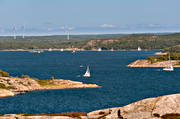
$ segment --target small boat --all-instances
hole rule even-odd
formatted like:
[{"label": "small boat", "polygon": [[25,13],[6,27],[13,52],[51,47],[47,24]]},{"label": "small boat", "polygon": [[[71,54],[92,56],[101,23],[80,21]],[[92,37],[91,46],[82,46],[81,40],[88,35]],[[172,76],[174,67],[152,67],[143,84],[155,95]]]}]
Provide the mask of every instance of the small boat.
[{"label": "small boat", "polygon": [[99,47],[98,51],[102,51],[101,47],[100,49]]},{"label": "small boat", "polygon": [[73,49],[71,53],[73,54],[77,51],[74,50]]},{"label": "small boat", "polygon": [[141,51],[142,50],[141,47],[138,47],[138,51]]},{"label": "small boat", "polygon": [[60,49],[60,51],[64,51],[64,49]]},{"label": "small boat", "polygon": [[31,50],[28,52],[33,53],[41,53],[45,51],[41,50]]},{"label": "small boat", "polygon": [[91,75],[90,74],[90,70],[88,65],[87,68],[86,73],[82,76],[85,77],[90,77]]},{"label": "small boat", "polygon": [[174,67],[173,67],[170,57],[170,53],[169,56],[169,66],[162,69],[165,71],[174,71]]},{"label": "small boat", "polygon": [[168,67],[163,68],[164,71],[174,71],[174,69],[172,65],[171,65]]}]

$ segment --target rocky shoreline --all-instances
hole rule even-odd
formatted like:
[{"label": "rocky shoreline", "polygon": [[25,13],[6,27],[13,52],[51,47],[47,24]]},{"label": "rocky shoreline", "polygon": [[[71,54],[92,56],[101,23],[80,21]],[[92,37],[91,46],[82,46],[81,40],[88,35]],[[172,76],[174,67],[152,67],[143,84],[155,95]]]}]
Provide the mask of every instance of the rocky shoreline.
[{"label": "rocky shoreline", "polygon": [[[165,67],[169,66],[169,61],[165,61],[153,63],[149,62],[151,61],[145,60],[137,60],[128,65],[128,67]],[[176,60],[171,60],[172,63],[174,67],[180,67],[180,65],[175,65],[180,62],[180,61]]]},{"label": "rocky shoreline", "polygon": [[87,113],[77,113],[53,114],[38,114],[34,115],[30,114],[31,115],[25,114],[12,114],[0,115],[0,119],[179,119],[180,117],[180,94],[172,94],[174,95],[169,95],[152,98],[145,99],[128,105],[123,107],[110,108],[106,109],[99,110]]},{"label": "rocky shoreline", "polygon": [[45,90],[60,89],[64,89],[87,88],[99,88],[101,87],[95,84],[85,84],[81,82],[66,80],[61,79],[45,80],[40,80],[31,78],[27,78],[9,77],[0,77],[0,97],[3,97],[14,96],[18,94],[27,92],[31,91],[40,90]]}]

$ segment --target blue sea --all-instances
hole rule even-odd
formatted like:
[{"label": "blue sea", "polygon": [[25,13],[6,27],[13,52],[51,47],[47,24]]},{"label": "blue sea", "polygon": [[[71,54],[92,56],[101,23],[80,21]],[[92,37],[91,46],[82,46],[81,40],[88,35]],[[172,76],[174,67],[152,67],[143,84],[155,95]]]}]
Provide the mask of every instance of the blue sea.
[{"label": "blue sea", "polygon": [[[13,76],[20,76],[23,74],[42,80],[46,80],[52,77],[59,78],[67,80],[79,81],[90,84],[96,84],[103,87],[96,89],[75,89],[53,90],[35,91],[15,96],[15,97],[0,98],[0,114],[19,113],[50,113],[73,112],[89,112],[95,110],[114,107],[120,107],[134,102],[146,98],[160,96],[169,94],[180,93],[180,74],[179,76],[180,69],[176,68],[174,72],[168,72],[162,71],[162,68],[131,68],[127,67],[128,64],[138,59],[144,59],[148,56],[153,56],[156,51],[140,51],[142,52],[134,51],[106,51],[98,52],[92,51],[76,52],[75,54],[71,54],[71,52],[62,52],[56,51],[40,53],[20,52],[16,52],[0,51],[0,69],[9,72]],[[86,70],[86,65],[89,65],[92,77],[88,78],[82,77]],[[85,67],[80,67],[82,65]]]}]

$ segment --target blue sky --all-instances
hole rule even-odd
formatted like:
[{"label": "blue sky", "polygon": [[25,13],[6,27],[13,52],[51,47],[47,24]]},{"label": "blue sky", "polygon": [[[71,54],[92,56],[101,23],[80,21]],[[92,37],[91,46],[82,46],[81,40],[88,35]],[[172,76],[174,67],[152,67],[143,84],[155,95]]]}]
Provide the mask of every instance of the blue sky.
[{"label": "blue sky", "polygon": [[143,32],[160,31],[180,31],[180,14],[178,13],[180,10],[180,0],[0,0],[0,33],[11,31],[10,30],[14,24],[18,28],[16,29],[20,31],[21,26],[24,24],[27,30],[32,31],[52,31],[54,32],[59,30],[63,26],[68,26],[73,28],[72,32],[84,32],[82,31],[91,32],[105,32],[103,31],[110,32],[134,32],[139,31]]}]

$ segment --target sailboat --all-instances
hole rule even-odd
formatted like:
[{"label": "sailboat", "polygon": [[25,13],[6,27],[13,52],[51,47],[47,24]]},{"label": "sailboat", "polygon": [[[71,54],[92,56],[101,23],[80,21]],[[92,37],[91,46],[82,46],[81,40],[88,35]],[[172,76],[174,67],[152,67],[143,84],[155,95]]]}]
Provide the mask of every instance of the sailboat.
[{"label": "sailboat", "polygon": [[142,50],[139,46],[138,49],[138,51],[141,51]]},{"label": "sailboat", "polygon": [[71,48],[72,48],[72,52],[70,53],[74,54],[76,51],[76,47],[75,49],[73,45]]},{"label": "sailboat", "polygon": [[171,61],[170,56],[170,52],[169,55],[169,66],[162,69],[165,71],[174,71],[174,68]]},{"label": "sailboat", "polygon": [[86,73],[82,76],[85,77],[90,77],[91,75],[90,74],[90,70],[88,65],[87,68]]},{"label": "sailboat", "polygon": [[99,47],[98,51],[102,51],[101,47],[100,49]]}]

